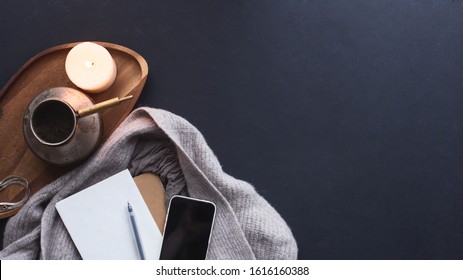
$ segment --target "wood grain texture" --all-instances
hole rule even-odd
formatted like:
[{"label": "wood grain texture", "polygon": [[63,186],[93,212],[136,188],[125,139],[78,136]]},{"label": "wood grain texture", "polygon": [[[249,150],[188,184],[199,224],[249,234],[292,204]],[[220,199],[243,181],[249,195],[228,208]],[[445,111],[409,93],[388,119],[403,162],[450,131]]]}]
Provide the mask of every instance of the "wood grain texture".
[{"label": "wood grain texture", "polygon": [[[37,158],[29,149],[23,137],[22,126],[24,113],[30,102],[41,92],[51,87],[68,87],[79,89],[69,79],[65,71],[65,60],[69,50],[80,42],[76,42],[53,47],[42,52],[32,58],[18,70],[16,74],[9,80],[0,93],[0,179],[10,175],[20,175],[29,181],[32,194],[36,193],[45,185],[72,168],[72,166],[64,167],[53,166]],[[144,58],[134,51],[122,46],[104,42],[95,42],[107,48],[116,62],[118,72],[114,84],[107,90],[101,93],[87,95],[96,103],[115,97],[122,97],[133,95],[133,99],[110,109],[101,112],[104,128],[102,144],[128,115],[136,103],[146,81],[148,70],[148,66]],[[14,187],[0,192],[0,201],[12,201],[21,196]],[[8,217],[16,213],[17,211],[0,214],[0,219]]]}]

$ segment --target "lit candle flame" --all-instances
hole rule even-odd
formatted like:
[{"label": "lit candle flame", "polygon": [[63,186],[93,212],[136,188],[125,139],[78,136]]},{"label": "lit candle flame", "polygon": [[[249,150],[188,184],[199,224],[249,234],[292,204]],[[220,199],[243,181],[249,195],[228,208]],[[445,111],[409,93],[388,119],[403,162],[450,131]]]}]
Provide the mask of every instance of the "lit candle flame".
[{"label": "lit candle flame", "polygon": [[89,69],[92,68],[93,68],[94,64],[95,63],[89,60],[85,60],[84,65],[85,63],[85,67]]}]

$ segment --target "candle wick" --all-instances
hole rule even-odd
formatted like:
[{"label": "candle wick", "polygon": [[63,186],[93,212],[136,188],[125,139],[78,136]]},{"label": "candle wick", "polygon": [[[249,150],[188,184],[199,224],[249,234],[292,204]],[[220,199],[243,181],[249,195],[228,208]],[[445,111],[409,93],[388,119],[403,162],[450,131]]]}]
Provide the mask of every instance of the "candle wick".
[{"label": "candle wick", "polygon": [[92,61],[86,60],[84,63],[86,68],[93,68],[94,64],[94,62]]}]

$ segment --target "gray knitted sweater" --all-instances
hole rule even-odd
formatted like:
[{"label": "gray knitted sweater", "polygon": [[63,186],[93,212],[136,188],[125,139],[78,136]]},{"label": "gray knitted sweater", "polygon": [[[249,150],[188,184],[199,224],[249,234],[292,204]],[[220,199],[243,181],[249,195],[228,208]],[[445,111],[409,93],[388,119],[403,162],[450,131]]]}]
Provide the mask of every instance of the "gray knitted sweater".
[{"label": "gray knitted sweater", "polygon": [[7,224],[4,237],[4,248],[0,253],[0,259],[77,259],[81,258],[55,208],[57,202],[122,170],[128,168],[133,176],[146,172],[158,174],[166,187],[167,199],[178,193],[212,201],[217,205],[217,212],[208,255],[209,259],[295,259],[297,255],[297,245],[289,228],[272,206],[256,193],[255,189],[247,183],[236,179],[224,173],[217,159],[198,130],[184,119],[171,113],[159,109],[141,108],[132,112],[129,116],[91,158],[87,161],[43,188],[29,200],[19,213],[10,219]]}]

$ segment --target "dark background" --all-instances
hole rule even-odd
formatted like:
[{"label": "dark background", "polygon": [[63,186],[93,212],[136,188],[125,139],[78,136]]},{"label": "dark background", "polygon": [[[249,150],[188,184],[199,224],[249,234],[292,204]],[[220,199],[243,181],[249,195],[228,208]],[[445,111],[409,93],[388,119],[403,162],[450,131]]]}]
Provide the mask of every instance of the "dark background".
[{"label": "dark background", "polygon": [[323,0],[311,1],[289,0],[223,0],[51,1],[15,1],[1,1],[0,14],[0,84],[4,85],[23,63],[42,50],[63,43],[92,40],[112,42],[129,47],[141,54],[149,63],[150,73],[139,104],[166,109],[187,119],[201,131],[228,173],[251,183],[277,210],[289,224],[298,242],[300,259],[463,259],[463,253],[463,94],[463,0]]}]

